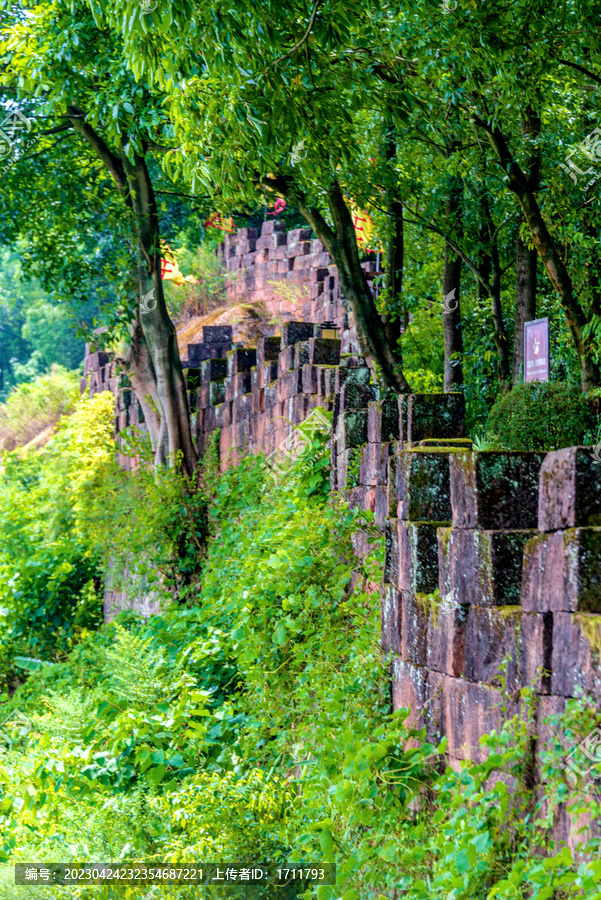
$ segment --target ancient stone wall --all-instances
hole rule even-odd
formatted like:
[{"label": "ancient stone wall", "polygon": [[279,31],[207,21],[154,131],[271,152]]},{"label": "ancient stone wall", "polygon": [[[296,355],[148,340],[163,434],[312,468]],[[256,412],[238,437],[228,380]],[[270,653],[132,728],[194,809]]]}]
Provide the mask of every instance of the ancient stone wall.
[{"label": "ancient stone wall", "polygon": [[[342,353],[358,352],[351,313],[341,293],[337,268],[319,240],[311,238],[311,230],[301,228],[286,232],[282,221],[274,220],[263,223],[260,238],[257,229],[239,229],[235,235],[226,235],[218,253],[228,276],[227,296],[232,300],[264,304],[269,315],[278,321],[295,320],[318,323],[329,321],[336,323],[340,330]],[[376,262],[375,258],[361,264],[369,281],[375,274]]]},{"label": "ancient stone wall", "polygon": [[[343,342],[320,324],[329,298],[311,308],[316,320],[283,323],[280,336],[260,338],[257,349],[232,347],[228,328],[206,330],[204,342],[190,347],[185,369],[195,436],[200,451],[217,428],[222,468],[237,463],[245,453],[276,453],[313,408],[321,406],[333,412],[331,488],[345,494],[353,506],[371,510],[385,537],[386,559],[382,595],[382,637],[384,649],[392,651],[392,691],[395,708],[411,706],[413,722],[425,728],[433,740],[447,736],[449,759],[483,758],[479,738],[502,722],[502,664],[507,660],[506,680],[515,697],[507,712],[516,712],[521,687],[534,684],[538,697],[539,736],[544,737],[543,718],[563,711],[567,699],[583,690],[601,701],[601,466],[586,448],[571,448],[551,453],[517,452],[475,452],[464,436],[464,403],[462,394],[423,394],[381,399],[368,367],[357,354],[341,355]],[[117,389],[103,354],[91,354],[85,363],[99,388]],[[125,407],[122,389],[117,399],[117,433],[129,423],[138,403],[131,398]],[[343,301],[327,315],[336,321]],[[367,538],[358,538],[357,553],[364,551]],[[568,819],[559,826],[570,841]]]}]

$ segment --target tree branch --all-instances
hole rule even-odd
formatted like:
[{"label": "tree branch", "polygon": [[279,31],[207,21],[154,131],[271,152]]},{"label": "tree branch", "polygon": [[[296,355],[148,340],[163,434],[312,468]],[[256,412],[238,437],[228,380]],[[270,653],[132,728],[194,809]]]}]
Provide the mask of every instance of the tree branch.
[{"label": "tree branch", "polygon": [[576,63],[575,63],[562,59],[557,60],[560,64],[568,66],[584,74],[591,79],[597,83],[601,84],[601,77],[597,75],[588,69]]},{"label": "tree branch", "polygon": [[298,186],[288,178],[282,175],[278,175],[274,177],[264,176],[258,180],[260,184],[287,197],[307,219],[313,229],[332,255],[330,248],[337,245],[336,233],[331,229],[318,209],[309,205],[304,194]]},{"label": "tree branch", "polygon": [[68,130],[70,130],[73,126],[71,122],[68,122],[50,129],[42,131],[38,133],[41,136],[45,136],[50,135]]},{"label": "tree branch", "polygon": [[262,74],[264,75],[272,68],[291,55],[304,44],[312,31],[318,9],[321,4],[322,0],[316,0],[308,27],[302,38],[287,52],[277,59],[266,68]]},{"label": "tree branch", "polygon": [[[479,282],[490,297],[494,297],[494,293],[490,284],[470,257],[468,257],[457,243],[440,229],[428,222],[426,218],[422,216],[415,210],[411,210],[411,213],[429,230],[444,238],[447,243],[462,260]],[[411,224],[419,224],[416,222],[411,222]]]},{"label": "tree branch", "polygon": [[49,146],[45,147],[38,151],[34,154],[30,156],[24,156],[19,158],[19,160],[29,161],[37,158],[42,155],[49,150],[53,149],[61,143],[68,135],[66,135],[62,138],[60,138]]},{"label": "tree branch", "polygon": [[123,194],[128,194],[128,185],[123,166],[120,160],[110,149],[104,141],[89,124],[84,121],[85,113],[75,106],[68,106],[67,111],[67,117],[77,132],[91,145],[110,173],[119,191]]}]

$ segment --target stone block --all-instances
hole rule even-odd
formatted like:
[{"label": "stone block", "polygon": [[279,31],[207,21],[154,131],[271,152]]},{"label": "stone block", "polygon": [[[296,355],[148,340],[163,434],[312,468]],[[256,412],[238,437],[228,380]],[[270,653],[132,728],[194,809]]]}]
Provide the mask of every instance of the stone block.
[{"label": "stone block", "polygon": [[551,687],[552,653],[553,639],[553,616],[552,612],[540,613],[522,612],[522,619],[520,649],[521,664],[520,669],[520,680],[519,687],[531,686],[540,694],[549,694]]},{"label": "stone block", "polygon": [[282,221],[275,218],[274,219],[270,219],[263,222],[261,232],[261,237],[268,236],[278,232],[282,233],[285,232],[285,223]]},{"label": "stone block", "polygon": [[392,674],[392,690],[393,706],[394,710],[403,709],[410,709],[410,714],[406,721],[410,727],[421,727],[423,720],[423,712],[426,708],[429,700],[428,683],[428,670],[423,667],[417,666],[396,657],[393,661]]},{"label": "stone block", "polygon": [[309,362],[313,365],[319,365],[338,366],[340,361],[340,354],[341,340],[332,338],[311,338],[309,341]]},{"label": "stone block", "polygon": [[264,402],[266,411],[270,416],[274,416],[274,410],[279,401],[279,392],[278,390],[279,384],[277,380],[266,381],[264,392]]},{"label": "stone block", "polygon": [[303,366],[302,371],[302,389],[305,394],[314,395],[319,393],[320,379],[320,370],[312,365],[308,364]]},{"label": "stone block", "polygon": [[376,443],[391,441],[398,441],[400,437],[399,430],[399,422],[398,401],[396,398],[392,400],[372,401],[368,402],[368,441]]},{"label": "stone block", "polygon": [[484,531],[476,529],[441,528],[438,532],[440,579],[439,589],[442,596],[451,595],[454,602],[484,607],[519,605],[521,590],[523,548],[527,540],[533,536],[533,531]]},{"label": "stone block", "polygon": [[224,359],[207,359],[200,364],[200,374],[201,383],[205,384],[211,381],[223,381],[227,375],[227,361]]},{"label": "stone block", "polygon": [[282,377],[287,372],[294,368],[295,360],[295,350],[294,345],[291,345],[282,350],[279,354],[278,361],[278,377]]},{"label": "stone block", "polygon": [[257,364],[257,355],[256,350],[248,348],[237,348],[228,352],[227,357],[227,370],[228,376],[238,375],[244,373],[250,375],[251,368]]},{"label": "stone block", "polygon": [[258,339],[257,348],[257,366],[262,366],[267,362],[275,362],[277,363],[281,349],[281,339],[278,337],[262,337]]},{"label": "stone block", "polygon": [[488,750],[479,744],[483,735],[499,729],[506,717],[502,707],[507,708],[507,716],[512,717],[517,711],[517,705],[508,701],[499,689],[483,684],[446,676],[442,682],[441,715],[442,732],[448,737],[448,754],[457,759],[470,759],[478,763],[484,762],[488,754]]},{"label": "stone block", "polygon": [[232,423],[236,425],[247,420],[250,416],[252,404],[252,394],[246,393],[248,394],[236,396],[232,402]]},{"label": "stone block", "polygon": [[524,609],[533,612],[557,611],[601,613],[601,528],[576,528],[544,534],[537,534],[528,541],[524,549],[521,603]]},{"label": "stone block", "polygon": [[109,357],[107,353],[103,351],[99,351],[90,355],[90,360],[89,364],[90,366],[90,370],[97,372],[101,368],[105,366],[110,362]]},{"label": "stone block", "polygon": [[295,244],[299,242],[303,242],[310,241],[311,237],[311,228],[298,228],[296,229],[292,229],[288,231],[288,242],[289,246],[293,246]]},{"label": "stone block", "polygon": [[225,396],[228,401],[232,401],[237,396],[241,394],[248,394],[251,390],[251,379],[250,372],[243,372],[229,375],[225,380]]},{"label": "stone block", "polygon": [[211,381],[208,386],[209,388],[209,404],[212,406],[217,406],[225,401],[225,381]]},{"label": "stone block", "polygon": [[215,430],[216,426],[215,407],[210,407],[203,411],[201,411],[202,419],[199,424],[200,433],[207,437]]},{"label": "stone block", "polygon": [[344,384],[349,383],[353,383],[359,385],[369,385],[370,379],[370,371],[367,366],[357,367],[349,367],[341,365],[335,372],[335,379],[333,387],[334,393],[339,394]]},{"label": "stone block", "polygon": [[569,447],[547,454],[540,471],[539,512],[538,526],[541,531],[552,531],[584,526],[601,526],[601,463],[595,459],[591,450],[583,447]]},{"label": "stone block", "polygon": [[337,475],[335,483],[335,490],[345,492],[353,489],[359,486],[359,477],[360,455],[358,448],[351,448],[336,455],[335,468]]},{"label": "stone block", "polygon": [[383,444],[376,444],[368,443],[361,448],[361,461],[359,478],[360,484],[368,486],[385,485],[387,474],[387,463],[390,447],[389,443]]},{"label": "stone block", "polygon": [[311,323],[292,321],[283,323],[281,330],[282,334],[281,338],[282,348],[286,348],[300,341],[307,341],[313,336],[315,326]]},{"label": "stone block", "polygon": [[444,394],[410,394],[405,397],[406,405],[406,441],[415,442],[430,438],[436,438],[441,439],[462,437],[464,433],[465,402],[463,393],[446,393]]},{"label": "stone block", "polygon": [[411,591],[401,589],[401,618],[402,622],[401,637],[401,655],[404,660],[420,666],[426,665],[427,657],[428,620],[429,609],[427,605],[423,602]]},{"label": "stone block", "polygon": [[404,590],[419,593],[433,593],[438,587],[439,581],[438,548],[436,526],[429,524],[417,524],[397,519],[397,527],[399,543],[399,587]]},{"label": "stone block", "polygon": [[380,530],[384,528],[385,521],[388,515],[387,506],[387,494],[385,485],[375,485],[374,523]]},{"label": "stone block", "polygon": [[518,682],[518,673],[520,664],[521,607],[488,608],[468,607],[466,630],[465,663],[464,676],[471,681],[482,682],[500,687],[505,687],[505,677],[501,669],[503,662],[507,661],[506,677],[508,690],[515,690]]},{"label": "stone block", "polygon": [[598,701],[601,693],[599,682],[600,677],[599,660],[601,645],[601,617],[594,614],[574,614],[558,612],[553,614],[553,635],[551,677],[551,694],[565,697],[573,697],[580,693],[591,692]]},{"label": "stone block", "polygon": [[391,651],[397,654],[401,652],[401,626],[402,616],[401,593],[393,582],[382,584],[381,601],[381,623],[382,647],[385,652]]},{"label": "stone block", "polygon": [[538,503],[539,475],[544,455],[536,452],[457,452],[450,455],[451,499],[454,526],[459,528],[508,529],[535,529],[538,525]]},{"label": "stone block", "polygon": [[[398,506],[396,484],[398,460],[396,453],[397,442],[391,442],[391,451],[387,461],[386,501],[386,516],[389,518],[397,518],[398,514]],[[369,435],[369,421],[368,423],[368,437]]]},{"label": "stone block", "polygon": [[[258,417],[263,415],[265,411],[264,404],[264,389],[260,389],[253,390],[251,394],[251,418],[254,420]],[[254,425],[254,421],[250,423]]]},{"label": "stone block", "polygon": [[218,326],[203,326],[203,341],[209,343],[216,343],[225,344],[233,342],[233,329],[231,325],[222,325]]},{"label": "stone block", "polygon": [[251,393],[257,391],[263,388],[264,386],[262,379],[263,377],[263,370],[258,367],[259,366],[254,366],[251,370],[250,374],[251,376]]},{"label": "stone block", "polygon": [[429,669],[445,674],[459,677],[464,673],[466,645],[466,626],[469,607],[460,605],[436,601],[434,597],[428,598],[425,594],[421,601],[428,604],[428,627],[426,663]]},{"label": "stone block", "polygon": [[357,384],[351,381],[348,381],[343,384],[339,397],[339,410],[358,409],[367,409],[369,403],[377,398],[377,390],[376,386],[368,384]]},{"label": "stone block", "polygon": [[269,384],[276,381],[278,376],[278,362],[265,362],[263,369],[263,385],[264,387]]},{"label": "stone block", "polygon": [[229,427],[232,421],[231,402],[227,400],[221,404],[214,407],[215,411],[215,424],[217,428],[223,429]]},{"label": "stone block", "polygon": [[398,518],[414,521],[436,522],[442,524],[451,521],[451,502],[449,454],[441,452],[404,451],[400,453],[396,465],[396,488],[398,503]]},{"label": "stone block", "polygon": [[376,489],[373,487],[369,487],[361,485],[352,488],[348,495],[349,508],[356,508],[375,513]]},{"label": "stone block", "polygon": [[202,362],[215,356],[213,352],[216,346],[205,342],[199,342],[197,343],[192,343],[187,345],[188,361],[190,365],[199,366]]},{"label": "stone block", "polygon": [[302,391],[302,369],[293,369],[284,373],[278,380],[279,390],[279,395],[281,400],[288,400],[293,396]]},{"label": "stone block", "polygon": [[309,364],[310,359],[309,350],[309,341],[299,341],[294,346],[294,368],[300,368],[305,365]]},{"label": "stone block", "polygon": [[350,448],[360,447],[367,442],[367,409],[345,409],[339,414],[336,430],[336,438],[339,452],[343,452]]}]

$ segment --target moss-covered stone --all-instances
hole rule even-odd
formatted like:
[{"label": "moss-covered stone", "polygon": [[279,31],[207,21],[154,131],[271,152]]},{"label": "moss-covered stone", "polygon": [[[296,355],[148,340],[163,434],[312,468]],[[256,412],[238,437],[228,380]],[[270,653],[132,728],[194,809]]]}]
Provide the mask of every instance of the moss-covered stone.
[{"label": "moss-covered stone", "polygon": [[411,521],[427,521],[435,523],[451,522],[451,505],[449,455],[441,452],[426,452],[416,453],[411,451],[401,453],[397,469],[397,493],[399,504],[399,517]]},{"label": "moss-covered stone", "polygon": [[367,409],[343,409],[338,417],[337,430],[337,438],[339,450],[341,452],[354,447],[359,447],[367,442]]},{"label": "moss-covered stone", "polygon": [[579,613],[574,616],[574,621],[580,628],[589,643],[592,657],[596,664],[599,664],[601,657],[601,615]]},{"label": "moss-covered stone", "polygon": [[225,400],[225,381],[211,381],[209,386],[210,396],[210,404],[213,406],[223,403]]},{"label": "moss-covered stone", "polygon": [[535,529],[538,525],[539,474],[545,454],[530,452],[493,452],[478,453],[454,453],[450,457],[451,494],[454,526],[464,528],[480,527],[486,530],[511,529]]},{"label": "moss-covered stone", "polygon": [[407,423],[406,441],[417,442],[427,439],[442,439],[464,437],[465,402],[463,394],[457,392],[441,394],[416,394],[408,395]]},{"label": "moss-covered stone", "polygon": [[438,533],[441,544],[442,583],[446,592],[450,592],[457,603],[482,607],[519,606],[521,592],[523,548],[527,540],[533,535],[533,531],[484,531],[477,529],[461,529],[451,528],[447,534],[440,528]]},{"label": "moss-covered stone", "polygon": [[595,458],[590,448],[572,447],[547,454],[542,466],[540,476],[540,519],[539,526],[541,530],[548,531],[584,526],[601,526],[601,464]]},{"label": "moss-covered stone", "polygon": [[438,556],[438,546],[436,530],[436,526],[429,523],[417,523],[404,521],[399,518],[398,523],[399,547],[399,586],[404,590],[422,593],[433,593],[438,587],[439,579]]}]

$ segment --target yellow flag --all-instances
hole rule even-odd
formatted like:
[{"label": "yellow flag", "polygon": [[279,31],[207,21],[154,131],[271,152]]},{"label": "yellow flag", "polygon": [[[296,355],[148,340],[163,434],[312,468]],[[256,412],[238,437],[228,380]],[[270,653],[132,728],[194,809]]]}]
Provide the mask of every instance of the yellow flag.
[{"label": "yellow flag", "polygon": [[364,249],[368,247],[372,248],[376,239],[376,231],[374,223],[368,213],[358,207],[351,201],[347,201],[353,221],[357,242],[360,248]]},{"label": "yellow flag", "polygon": [[182,285],[186,283],[198,284],[200,282],[192,276],[184,276],[181,272],[176,258],[170,247],[162,241],[161,246],[161,280],[172,280],[176,285]]}]

